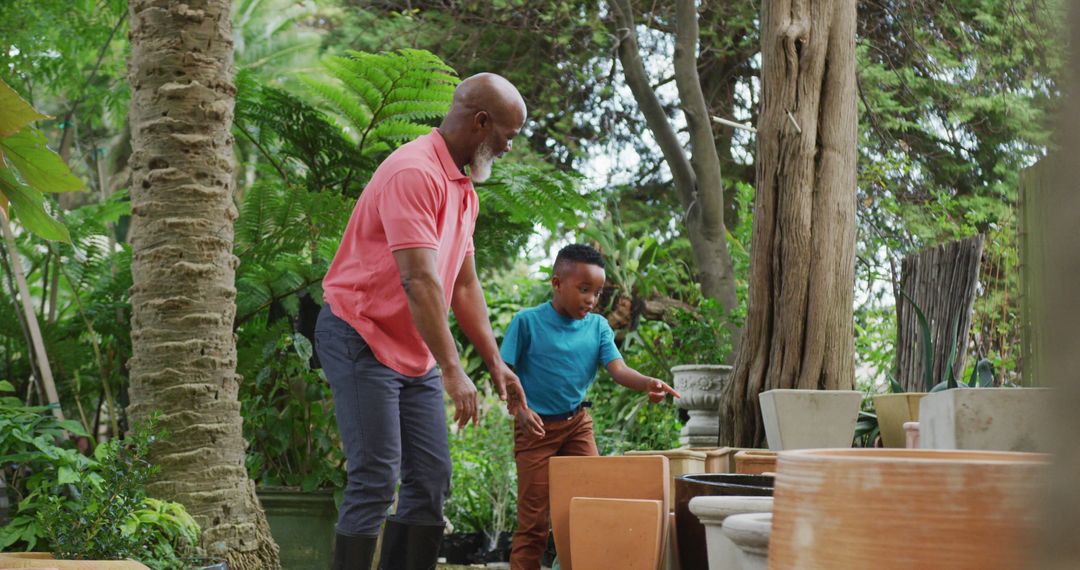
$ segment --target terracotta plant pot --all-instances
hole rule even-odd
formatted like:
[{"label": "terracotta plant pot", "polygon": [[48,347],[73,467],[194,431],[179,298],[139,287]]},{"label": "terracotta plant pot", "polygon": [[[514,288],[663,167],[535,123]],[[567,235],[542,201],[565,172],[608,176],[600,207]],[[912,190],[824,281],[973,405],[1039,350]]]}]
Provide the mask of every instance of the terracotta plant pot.
[{"label": "terracotta plant pot", "polygon": [[781,452],[774,494],[773,523],[769,549],[769,567],[773,570],[810,570],[947,568],[951,570],[1003,570],[1029,567],[1036,521],[1033,500],[1047,466],[1048,456],[1022,453],[885,449],[833,449]]},{"label": "terracotta plant pot", "polygon": [[612,568],[631,570],[656,570],[656,561],[660,558],[664,539],[663,531],[667,514],[660,500],[604,499],[576,497],[571,500],[570,513],[571,525],[575,528],[587,529],[591,532],[571,532],[571,551],[575,566],[580,570],[606,570]]},{"label": "terracotta plant pot", "polygon": [[675,492],[675,521],[679,559],[682,570],[709,570],[705,528],[697,516],[690,511],[689,504],[692,499],[701,496],[771,496],[774,477],[762,475],[714,474],[685,475],[676,479]]},{"label": "terracotta plant pot", "polygon": [[736,568],[743,570],[767,570],[768,562],[768,547],[771,529],[772,513],[756,513],[733,515],[725,519],[722,528],[724,534],[739,550],[739,564]]},{"label": "terracotta plant pot", "polygon": [[852,444],[862,396],[860,392],[852,390],[806,390],[778,389],[763,392],[758,396],[769,449],[775,451],[797,449],[822,448],[849,448]]},{"label": "terracotta plant pot", "polygon": [[920,431],[919,422],[904,422],[903,427],[905,432],[906,448],[909,449],[916,449],[920,448]]},{"label": "terracotta plant pot", "polygon": [[773,499],[768,497],[713,496],[711,497],[697,497],[690,502],[690,511],[698,517],[705,528],[708,545],[708,568],[712,570],[721,569],[738,569],[742,556],[738,548],[724,533],[722,528],[728,517],[741,514],[767,512],[772,509]]},{"label": "terracotta plant pot", "polygon": [[[571,548],[571,533],[596,533],[598,529],[573,527],[570,520],[571,498],[578,497],[631,499],[660,501],[664,514],[670,510],[668,459],[662,456],[617,456],[613,457],[552,457],[549,463],[549,493],[552,527],[561,570],[573,570],[573,560]],[[663,534],[668,533],[666,516],[663,520]],[[652,563],[655,567],[662,562],[658,556]]]},{"label": "terracotta plant pot", "polygon": [[683,475],[704,473],[706,456],[704,453],[687,449],[674,449],[658,451],[629,451],[623,455],[628,456],[661,455],[668,458],[670,480],[669,485],[669,497],[675,497],[675,479]]},{"label": "terracotta plant pot", "polygon": [[872,397],[884,448],[904,448],[906,440],[903,424],[907,422],[917,422],[919,418],[919,411],[920,401],[927,393],[916,393],[880,394]]},{"label": "terracotta plant pot", "polygon": [[0,553],[0,568],[7,569],[21,569],[25,568],[69,570],[150,570],[145,565],[129,560],[108,561],[98,560],[55,560],[50,553],[32,552],[22,553]]},{"label": "terracotta plant pot", "polygon": [[728,381],[732,367],[724,365],[681,365],[671,368],[674,387],[683,396],[675,401],[679,407],[688,411],[689,420],[680,433],[680,444],[691,447],[715,445],[719,434],[719,399],[724,386]]},{"label": "terracotta plant pot", "polygon": [[920,445],[927,449],[949,449],[1015,451],[1047,451],[1052,430],[1047,418],[1053,392],[1045,388],[979,388],[973,389],[957,388],[927,395],[920,403]]},{"label": "terracotta plant pot", "polygon": [[777,452],[765,450],[748,449],[736,453],[735,458],[736,466],[735,471],[739,474],[753,474],[776,473]]}]

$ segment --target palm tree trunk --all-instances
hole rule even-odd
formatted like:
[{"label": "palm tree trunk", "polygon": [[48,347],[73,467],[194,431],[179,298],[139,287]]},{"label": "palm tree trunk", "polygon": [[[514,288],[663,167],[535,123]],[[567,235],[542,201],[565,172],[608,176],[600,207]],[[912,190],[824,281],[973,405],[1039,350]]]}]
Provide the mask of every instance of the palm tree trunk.
[{"label": "palm tree trunk", "polygon": [[153,449],[153,458],[162,468],[149,492],[183,503],[203,528],[203,544],[213,554],[224,555],[232,569],[278,569],[277,549],[245,468],[234,335],[236,258],[232,254],[234,221],[232,140],[230,132],[235,96],[229,0],[188,0],[184,3],[159,0],[130,0],[129,7],[132,50],[129,75],[132,91],[129,118],[132,132],[131,181],[132,308],[131,417],[138,421],[160,411],[161,425],[171,434]]}]

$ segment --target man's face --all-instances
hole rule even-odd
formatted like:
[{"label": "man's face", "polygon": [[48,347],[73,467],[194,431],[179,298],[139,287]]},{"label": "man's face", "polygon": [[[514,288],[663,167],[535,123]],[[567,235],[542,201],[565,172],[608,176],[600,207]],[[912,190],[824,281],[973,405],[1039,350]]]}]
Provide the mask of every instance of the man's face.
[{"label": "man's face", "polygon": [[595,308],[604,287],[606,276],[604,269],[596,265],[578,262],[558,272],[552,279],[556,309],[575,319],[583,319]]},{"label": "man's face", "polygon": [[[511,113],[507,113],[509,121],[500,121],[489,114],[482,130],[488,133],[478,146],[470,163],[470,177],[473,182],[481,183],[489,179],[495,159],[512,150],[512,139],[517,136],[524,123],[524,110],[515,110]],[[512,124],[503,124],[507,122]]]}]

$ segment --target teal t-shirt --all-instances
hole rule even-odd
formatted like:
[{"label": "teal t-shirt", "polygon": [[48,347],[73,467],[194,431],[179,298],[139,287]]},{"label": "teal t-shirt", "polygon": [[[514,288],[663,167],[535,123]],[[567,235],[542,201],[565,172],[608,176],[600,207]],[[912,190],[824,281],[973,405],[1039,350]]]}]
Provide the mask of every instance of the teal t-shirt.
[{"label": "teal t-shirt", "polygon": [[575,410],[583,400],[589,387],[594,380],[599,366],[622,358],[614,342],[614,334],[606,319],[599,314],[591,313],[581,320],[560,315],[548,301],[538,306],[523,310],[514,317],[504,336],[500,352],[504,361],[513,367],[521,381],[530,408],[541,415],[553,415]]}]

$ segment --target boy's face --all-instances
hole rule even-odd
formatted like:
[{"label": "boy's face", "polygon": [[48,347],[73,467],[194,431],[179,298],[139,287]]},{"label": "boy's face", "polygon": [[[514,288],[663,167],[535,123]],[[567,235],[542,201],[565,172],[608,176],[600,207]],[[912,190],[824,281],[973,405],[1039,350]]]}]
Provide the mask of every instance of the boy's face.
[{"label": "boy's face", "polygon": [[554,308],[559,312],[574,319],[584,319],[596,305],[605,283],[606,275],[603,268],[589,263],[573,263],[553,275],[551,282],[554,290],[553,299]]}]

